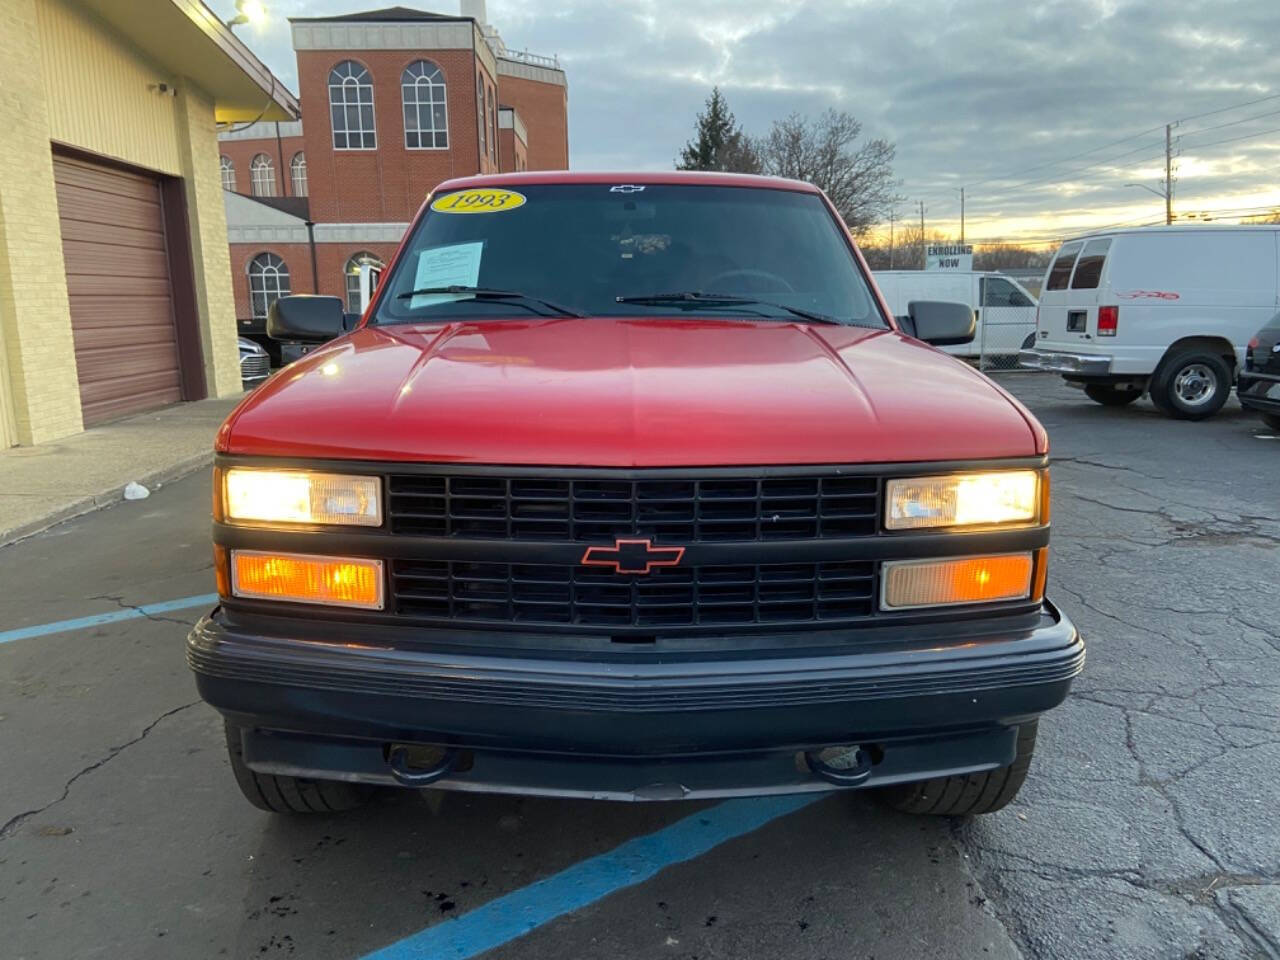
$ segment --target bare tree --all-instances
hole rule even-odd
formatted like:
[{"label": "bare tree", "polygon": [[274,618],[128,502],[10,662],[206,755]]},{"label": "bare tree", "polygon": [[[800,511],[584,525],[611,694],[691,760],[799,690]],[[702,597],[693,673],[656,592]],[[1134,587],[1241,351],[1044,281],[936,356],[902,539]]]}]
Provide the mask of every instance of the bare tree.
[{"label": "bare tree", "polygon": [[896,151],[893,144],[882,138],[858,142],[862,126],[851,114],[829,109],[814,120],[797,113],[775,122],[768,134],[754,143],[765,173],[814,183],[825,192],[855,235],[862,235],[873,225],[884,221],[895,203],[899,202],[892,167]]},{"label": "bare tree", "polygon": [[994,244],[990,245],[979,245],[975,248],[973,264],[975,270],[996,270],[1046,267],[1056,247],[1035,247],[1012,244]]},{"label": "bare tree", "polygon": [[858,244],[872,271],[893,270],[918,270],[923,269],[926,245],[951,243],[951,239],[937,231],[930,231],[922,238],[920,226],[910,221],[900,222],[894,233],[891,247],[888,235],[883,234]]}]

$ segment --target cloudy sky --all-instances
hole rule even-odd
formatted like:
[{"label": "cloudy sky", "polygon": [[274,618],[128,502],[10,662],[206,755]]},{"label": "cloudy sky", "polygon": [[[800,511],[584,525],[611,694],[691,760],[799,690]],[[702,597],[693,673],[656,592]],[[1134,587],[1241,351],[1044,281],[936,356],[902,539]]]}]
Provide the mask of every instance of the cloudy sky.
[{"label": "cloudy sky", "polygon": [[[778,0],[488,0],[488,16],[509,47],[560,56],[569,77],[571,164],[576,169],[667,168],[691,132],[693,120],[713,84],[718,84],[747,132],[764,132],[774,118],[835,107],[857,116],[868,134],[895,142],[904,216],[917,216],[915,202],[924,199],[929,227],[955,232],[959,213],[958,186],[966,186],[967,238],[1049,238],[1094,226],[1161,220],[1163,200],[1127,183],[1161,188],[1165,122],[1176,120],[1175,213],[1211,213],[1219,219],[1280,205],[1280,62],[1273,47],[1280,36],[1279,0],[1074,0],[930,2],[793,2]],[[388,0],[268,0],[270,19],[264,29],[239,28],[242,38],[295,90],[296,72],[285,18],[343,13],[389,5]],[[458,0],[403,3],[453,15]],[[215,10],[229,17],[235,0],[210,0]]]}]

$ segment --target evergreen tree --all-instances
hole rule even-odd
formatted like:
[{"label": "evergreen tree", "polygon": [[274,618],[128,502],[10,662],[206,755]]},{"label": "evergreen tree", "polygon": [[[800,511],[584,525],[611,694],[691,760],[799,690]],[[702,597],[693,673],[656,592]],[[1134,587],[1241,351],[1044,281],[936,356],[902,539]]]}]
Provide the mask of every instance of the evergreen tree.
[{"label": "evergreen tree", "polygon": [[752,141],[742,132],[718,87],[714,87],[704,110],[697,116],[695,137],[686,144],[676,162],[676,169],[683,170],[726,171],[756,173],[761,169]]}]

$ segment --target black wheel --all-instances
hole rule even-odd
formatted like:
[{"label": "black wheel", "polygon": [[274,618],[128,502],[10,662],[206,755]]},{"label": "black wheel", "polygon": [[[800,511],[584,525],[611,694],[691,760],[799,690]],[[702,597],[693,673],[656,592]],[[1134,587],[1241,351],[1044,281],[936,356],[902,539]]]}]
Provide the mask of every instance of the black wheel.
[{"label": "black wheel", "polygon": [[1222,357],[1206,349],[1193,348],[1166,357],[1153,377],[1150,386],[1151,398],[1162,411],[1175,418],[1197,420],[1211,416],[1219,411],[1228,398],[1231,388],[1231,369]]},{"label": "black wheel", "polygon": [[225,728],[229,760],[237,783],[243,795],[251,804],[265,811],[288,814],[333,813],[353,809],[364,804],[374,789],[368,785],[256,773],[244,763],[240,728],[226,721]]},{"label": "black wheel", "polygon": [[1261,419],[1267,426],[1276,431],[1280,432],[1280,414],[1260,413]]},{"label": "black wheel", "polygon": [[1126,389],[1119,389],[1109,384],[1091,384],[1084,385],[1084,392],[1091,400],[1102,405],[1110,407],[1118,407],[1125,406],[1134,402],[1141,396],[1142,390]]},{"label": "black wheel", "polygon": [[918,782],[880,788],[874,791],[878,799],[887,806],[904,813],[955,817],[985,814],[1000,810],[1013,800],[1025,781],[1034,750],[1037,731],[1037,720],[1018,727],[1016,755],[1013,763],[1008,766],[977,774],[936,778]]}]

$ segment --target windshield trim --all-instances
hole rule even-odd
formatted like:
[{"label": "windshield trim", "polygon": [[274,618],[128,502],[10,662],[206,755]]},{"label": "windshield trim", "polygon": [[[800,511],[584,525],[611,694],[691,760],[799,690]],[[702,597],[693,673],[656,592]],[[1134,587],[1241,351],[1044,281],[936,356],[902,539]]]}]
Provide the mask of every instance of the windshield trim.
[{"label": "windshield trim", "polygon": [[[761,178],[745,174],[719,174],[705,178],[692,176],[614,173],[573,174],[565,170],[563,177],[552,174],[488,175],[444,181],[429,193],[405,231],[362,318],[355,328],[466,320],[494,320],[504,318],[505,314],[434,315],[420,318],[378,318],[387,298],[394,299],[389,291],[414,238],[430,215],[432,201],[441,194],[469,188],[503,187],[507,188],[580,185],[589,186],[619,182],[647,186],[712,187],[720,189],[765,191],[817,197],[850,258],[852,266],[865,287],[872,309],[859,323],[835,318],[839,326],[901,332],[896,319],[887,306],[866,261],[851,232],[826,194],[812,184],[780,178]],[[599,314],[586,312],[588,317],[625,319],[653,315],[620,313]],[[767,319],[747,314],[743,319]],[[472,300],[463,302],[478,303],[487,301]]]}]

